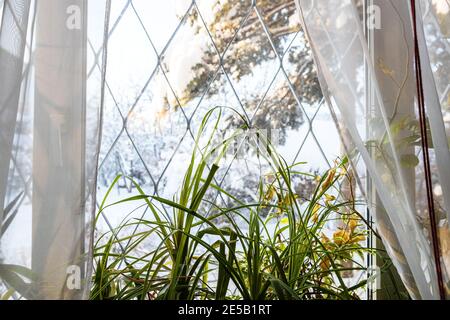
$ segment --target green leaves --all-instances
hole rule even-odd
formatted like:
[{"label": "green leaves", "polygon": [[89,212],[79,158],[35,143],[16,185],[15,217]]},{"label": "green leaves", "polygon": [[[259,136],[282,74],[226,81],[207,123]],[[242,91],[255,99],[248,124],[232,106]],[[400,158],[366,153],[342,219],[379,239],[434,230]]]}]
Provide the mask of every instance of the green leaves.
[{"label": "green leaves", "polygon": [[402,166],[411,168],[416,166],[419,164],[419,160],[416,155],[412,154],[406,154],[401,156],[400,161]]},{"label": "green leaves", "polygon": [[26,298],[31,298],[31,284],[35,277],[30,269],[19,265],[4,264],[0,264],[0,278],[9,288],[8,293],[3,296],[2,299],[6,299],[15,292]]},{"label": "green leaves", "polygon": [[275,292],[278,299],[281,300],[299,300],[299,298],[297,294],[290,286],[283,282],[278,279],[271,277],[270,282],[271,285]]},{"label": "green leaves", "polygon": [[3,219],[0,230],[0,238],[1,238],[13,221],[15,217],[17,214],[19,205],[23,198],[23,191],[16,196],[16,197],[11,203],[7,205],[7,206],[4,210],[4,214]]},{"label": "green leaves", "polygon": [[[267,140],[263,141],[269,149],[260,156],[272,170],[273,178],[268,186],[262,178],[260,185],[259,200],[248,202],[237,198],[229,191],[214,183],[214,178],[219,169],[220,160],[229,144],[228,140],[219,147],[213,145],[212,140],[221,116],[221,108],[213,108],[206,115],[198,132],[190,161],[180,185],[179,192],[170,199],[155,195],[149,196],[132,180],[138,194],[107,205],[107,197],[120,176],[115,179],[102,202],[97,215],[107,214],[107,208],[126,202],[134,202],[149,209],[145,219],[130,219],[99,238],[95,245],[94,255],[96,263],[91,294],[91,299],[229,299],[233,298],[265,300],[280,299],[354,299],[356,291],[366,284],[362,280],[348,288],[341,273],[351,270],[364,270],[356,259],[364,250],[357,241],[339,241],[324,237],[323,233],[328,222],[337,219],[349,222],[349,217],[359,216],[355,210],[355,199],[341,198],[339,188],[347,174],[348,157],[344,157],[337,165],[318,178],[316,188],[311,199],[299,199],[292,184],[293,179],[308,174],[296,168],[304,163],[288,165]],[[210,120],[213,128],[203,146],[199,142]],[[357,224],[352,222],[348,236],[364,237],[364,231],[355,231]],[[207,196],[211,191],[229,201],[227,206],[221,206],[214,200],[219,197]],[[211,121],[213,112],[218,112],[217,118]],[[344,267],[349,262],[353,263],[353,267]],[[358,218],[359,226],[366,222]],[[207,206],[212,208],[211,214],[206,210]],[[267,218],[263,218],[262,212],[268,213]],[[270,196],[264,191],[270,189]]]}]

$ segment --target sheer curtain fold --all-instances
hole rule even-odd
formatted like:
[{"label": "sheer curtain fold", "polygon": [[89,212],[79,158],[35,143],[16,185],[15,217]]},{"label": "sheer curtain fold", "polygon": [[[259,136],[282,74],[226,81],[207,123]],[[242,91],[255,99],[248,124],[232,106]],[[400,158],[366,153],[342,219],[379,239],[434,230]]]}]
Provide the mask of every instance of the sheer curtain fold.
[{"label": "sheer curtain fold", "polygon": [[[389,254],[412,298],[433,299],[439,298],[436,269],[431,248],[430,225],[423,186],[424,176],[421,159],[420,136],[417,113],[412,19],[409,1],[396,1],[374,0],[370,1],[332,0],[326,1],[298,0],[297,4],[303,27],[313,51],[323,92],[329,104],[339,110],[341,115],[340,122],[348,133],[356,150],[364,162],[378,195],[377,199],[370,199],[378,230]],[[429,16],[433,14],[430,8],[436,7],[437,0],[415,2],[419,12],[423,13],[425,18],[418,17],[420,51],[425,85],[425,96],[432,146],[429,151],[431,155],[433,172],[437,173],[433,178],[434,187],[439,194],[436,198],[440,228],[448,231],[449,176],[448,139],[446,135],[444,107],[436,85],[446,73],[439,69],[439,63],[449,63],[445,55],[433,56],[436,61],[431,61],[429,52],[435,53],[437,44],[448,53],[448,41],[436,30],[440,23]],[[441,260],[445,263],[448,253],[442,252]],[[432,39],[433,47],[427,39]],[[426,25],[431,24],[434,29]]]},{"label": "sheer curtain fold", "polygon": [[[24,56],[26,44],[26,38],[30,6],[30,1],[22,0],[24,1],[7,1],[2,4],[2,16],[0,28],[0,123],[1,130],[0,141],[0,208],[4,209],[4,200],[7,184],[7,180],[15,128],[23,77]],[[3,209],[0,212],[0,221],[2,221],[3,215]]]},{"label": "sheer curtain fold", "polygon": [[432,142],[432,163],[434,171],[434,191],[436,206],[436,213],[440,219],[438,227],[442,262],[448,299],[450,288],[450,3],[446,0],[421,0],[415,2],[417,14],[418,35],[422,65],[422,72],[424,80],[424,95]]},{"label": "sheer curtain fold", "polygon": [[[437,173],[437,179],[440,191],[442,194],[442,207],[446,213],[447,221],[450,221],[450,118],[450,75],[448,70],[450,63],[450,3],[446,2],[441,3],[437,2],[441,6],[433,6],[433,1],[416,1],[416,11],[422,14],[417,14],[417,24],[422,27],[418,29],[418,34],[422,64],[422,72],[424,80],[424,93],[434,152],[436,153],[435,158]],[[442,64],[446,65],[447,70],[443,70]],[[438,17],[438,11],[441,11],[441,18]],[[445,26],[448,30],[444,31]]]},{"label": "sheer curtain fold", "polygon": [[4,0],[0,34],[0,151],[0,207],[1,211],[0,256],[0,295],[6,291],[13,292],[13,298],[44,299],[76,299],[85,298],[89,287],[91,264],[91,249],[93,230],[93,216],[95,208],[96,173],[101,119],[103,71],[90,75],[87,70],[102,64],[103,55],[88,49],[88,39],[101,48],[104,41],[103,28],[88,28],[88,19],[92,19],[97,25],[105,19],[105,1],[97,1],[92,5],[86,0]]}]

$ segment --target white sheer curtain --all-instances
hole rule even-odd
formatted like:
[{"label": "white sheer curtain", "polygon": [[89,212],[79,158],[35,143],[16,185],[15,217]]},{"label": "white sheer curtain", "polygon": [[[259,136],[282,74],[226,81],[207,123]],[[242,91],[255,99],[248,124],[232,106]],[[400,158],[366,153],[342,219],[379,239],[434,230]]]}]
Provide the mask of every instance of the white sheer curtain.
[{"label": "white sheer curtain", "polygon": [[[371,1],[341,0],[297,0],[298,8],[304,29],[313,50],[323,92],[330,106],[339,111],[342,126],[350,138],[352,146],[365,163],[378,196],[373,202],[377,228],[394,263],[410,295],[416,299],[436,299],[440,297],[438,278],[432,247],[431,228],[425,190],[420,129],[418,122],[416,79],[412,9],[409,0],[375,0]],[[430,154],[436,218],[438,222],[441,249],[439,260],[442,265],[444,287],[448,283],[450,268],[449,236],[450,198],[449,117],[448,79],[449,53],[449,3],[445,0],[415,1],[420,52],[430,147]]]},{"label": "white sheer curtain", "polygon": [[[103,25],[108,12],[106,1],[68,0],[3,0],[0,29],[0,268],[0,296],[6,293],[14,298],[45,299],[77,299],[86,297],[90,279],[92,226],[95,203],[96,172],[101,122],[103,75],[102,50],[94,51],[88,47],[88,41],[102,45],[105,38]],[[89,68],[101,70],[96,73],[88,73]],[[92,20],[94,28],[88,28],[88,20]]]}]

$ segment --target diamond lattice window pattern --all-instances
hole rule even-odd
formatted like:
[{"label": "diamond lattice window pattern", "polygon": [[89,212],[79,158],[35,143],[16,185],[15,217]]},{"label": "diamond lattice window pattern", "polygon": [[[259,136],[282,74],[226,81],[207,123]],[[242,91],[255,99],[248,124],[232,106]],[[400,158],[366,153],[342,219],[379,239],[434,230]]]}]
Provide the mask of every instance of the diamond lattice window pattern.
[{"label": "diamond lattice window pattern", "polygon": [[[309,47],[301,30],[294,1],[244,1],[230,0],[225,3],[201,0],[195,1],[167,1],[155,3],[142,0],[113,2],[109,35],[104,127],[99,173],[99,200],[103,196],[113,179],[119,174],[129,175],[141,184],[146,193],[169,197],[176,192],[185,169],[184,163],[189,160],[197,129],[206,112],[217,106],[231,108],[240,113],[251,126],[277,132],[277,148],[288,163],[305,162],[305,170],[315,172],[329,168],[334,158],[340,154],[340,143],[328,109],[323,101]],[[218,185],[233,191],[235,196],[249,200],[257,197],[257,185],[260,178],[267,170],[255,155],[238,156],[231,154],[226,157],[214,182]],[[222,125],[224,130],[237,127],[241,120],[230,111],[224,111]],[[98,72],[99,66],[95,59],[101,50],[91,45],[92,73]],[[117,194],[132,192],[132,185],[124,179],[118,185]],[[306,190],[311,181],[299,181],[298,189]],[[108,219],[120,219],[124,217],[113,217]]]}]

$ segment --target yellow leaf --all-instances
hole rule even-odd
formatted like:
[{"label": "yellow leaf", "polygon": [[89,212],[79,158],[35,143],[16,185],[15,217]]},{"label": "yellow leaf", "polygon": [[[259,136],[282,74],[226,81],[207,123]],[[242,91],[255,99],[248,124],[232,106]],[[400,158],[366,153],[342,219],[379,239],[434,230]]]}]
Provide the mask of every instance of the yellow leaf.
[{"label": "yellow leaf", "polygon": [[359,236],[352,237],[349,243],[356,243],[366,240],[366,237],[363,235],[357,235]]},{"label": "yellow leaf", "polygon": [[389,67],[385,65],[382,59],[379,59],[378,61],[378,65],[382,72],[386,75],[392,77],[394,76],[394,70],[390,69]]},{"label": "yellow leaf", "polygon": [[329,203],[333,201],[337,198],[335,196],[327,194],[325,194],[325,198],[326,198],[325,202],[326,206],[328,206],[331,204]]},{"label": "yellow leaf", "polygon": [[321,269],[325,271],[329,269],[331,265],[330,259],[327,257],[325,257],[321,259],[320,265]]},{"label": "yellow leaf", "polygon": [[312,213],[312,218],[313,222],[317,222],[318,220],[318,212],[321,207],[320,205],[316,203],[313,208]]},{"label": "yellow leaf", "polygon": [[326,243],[330,242],[330,240],[323,232],[321,235],[321,242],[325,244]]},{"label": "yellow leaf", "polygon": [[267,190],[265,195],[264,196],[264,200],[267,202],[271,201],[274,197],[276,195],[276,191],[274,187],[271,185],[270,185]]},{"label": "yellow leaf", "polygon": [[336,168],[333,168],[329,170],[326,178],[321,187],[321,190],[324,191],[328,189],[331,185],[335,176],[336,170]]},{"label": "yellow leaf", "polygon": [[348,222],[348,226],[351,232],[355,232],[354,231],[358,225],[360,218],[357,214],[352,214],[349,218]]},{"label": "yellow leaf", "polygon": [[317,213],[318,211],[321,207],[320,205],[316,203],[313,208],[313,211],[312,209],[313,214]]},{"label": "yellow leaf", "polygon": [[333,235],[333,240],[335,244],[340,245],[347,243],[350,239],[350,233],[346,230],[341,230],[343,229],[336,231]]}]

